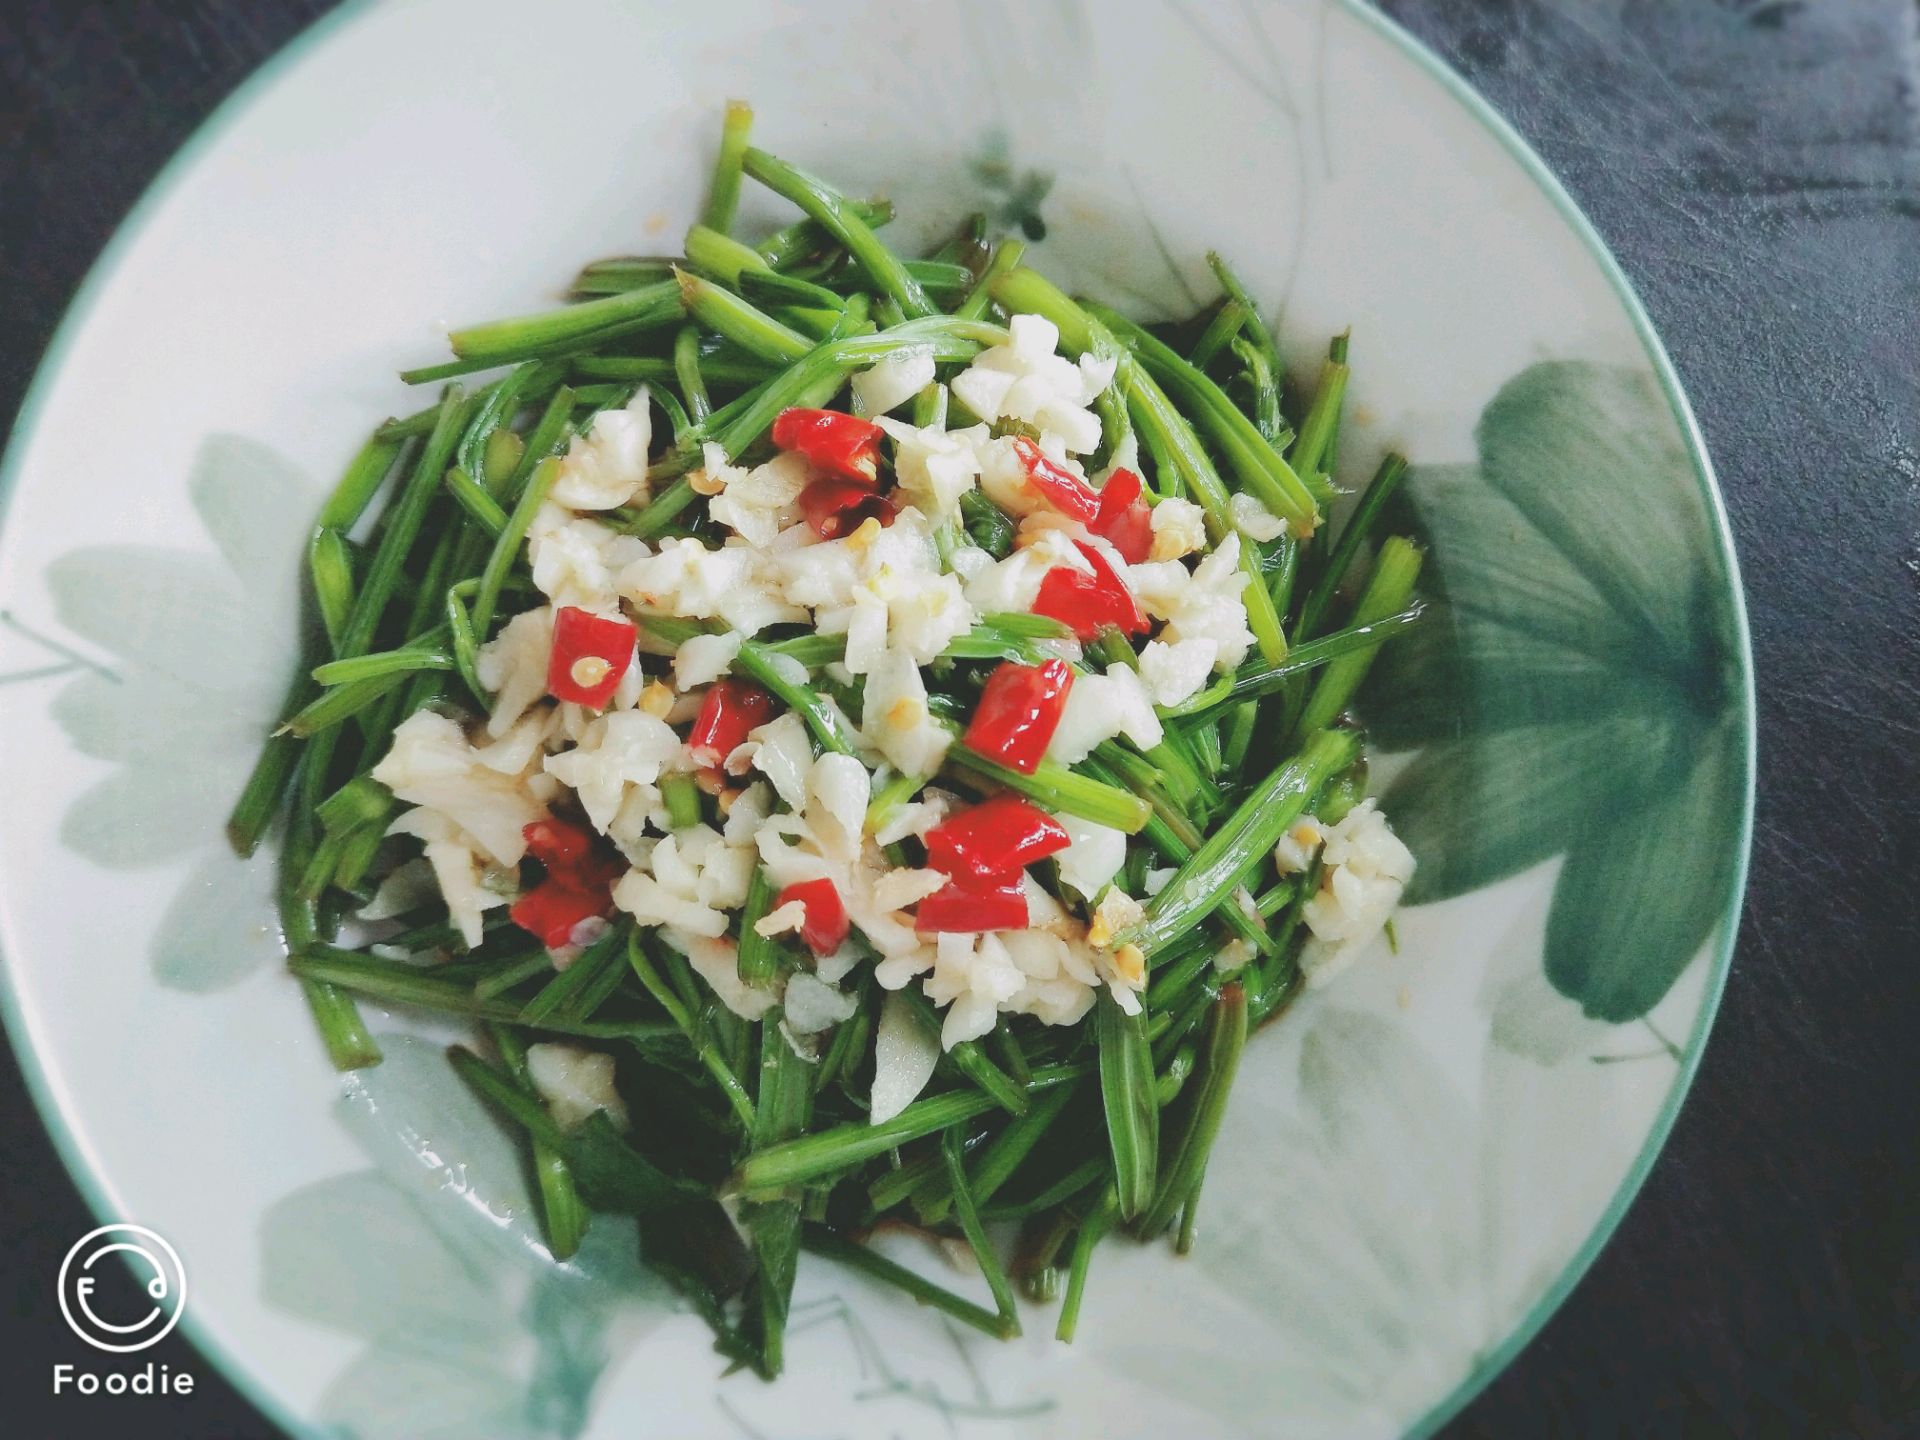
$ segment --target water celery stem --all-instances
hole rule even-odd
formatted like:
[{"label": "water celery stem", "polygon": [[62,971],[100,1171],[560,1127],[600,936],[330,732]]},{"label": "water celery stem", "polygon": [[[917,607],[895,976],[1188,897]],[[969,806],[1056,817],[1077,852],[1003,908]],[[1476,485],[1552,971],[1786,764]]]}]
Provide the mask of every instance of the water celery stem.
[{"label": "water celery stem", "polygon": [[1076,773],[1051,761],[1042,761],[1032,775],[1023,774],[978,754],[957,742],[947,751],[946,766],[993,782],[1037,801],[1044,807],[1134,834],[1144,829],[1154,811],[1147,801],[1109,784]]},{"label": "water celery stem", "polygon": [[909,319],[934,314],[937,309],[903,263],[875,235],[852,201],[823,181],[757,148],[747,148],[743,158],[745,172],[799,207],[841,243],[882,294],[894,300]]},{"label": "water celery stem", "polygon": [[996,1339],[1009,1339],[1018,1333],[1017,1323],[1010,1316],[1001,1315],[966,1300],[869,1248],[819,1224],[805,1223],[801,1230],[801,1247],[901,1290],[917,1301]]},{"label": "water celery stem", "polygon": [[1109,989],[1101,989],[1095,1008],[1095,1028],[1104,1111],[1116,1182],[1115,1192],[1120,1217],[1128,1220],[1143,1211],[1153,1197],[1159,1140],[1154,1070],[1142,1012],[1126,1014]]},{"label": "water celery stem", "polygon": [[471,610],[472,632],[484,643],[489,636],[499,597],[508,575],[518,558],[534,519],[558,475],[559,460],[550,458],[537,465],[518,499],[505,527],[497,538],[481,575]]},{"label": "water celery stem", "polygon": [[[538,1135],[530,1135],[534,1173],[539,1191],[548,1247],[555,1260],[569,1260],[577,1251],[590,1222],[590,1213],[574,1181],[571,1165],[560,1150]],[[513,1081],[529,1099],[539,1100],[528,1069],[525,1039],[512,1027],[494,1022],[487,1029]]]},{"label": "water celery stem", "polygon": [[1160,1186],[1139,1227],[1142,1234],[1150,1237],[1163,1232],[1196,1193],[1224,1118],[1228,1098],[1248,1032],[1248,1005],[1243,986],[1228,982],[1210,1008],[1193,1078],[1189,1082],[1192,1095],[1183,1115]]},{"label": "water celery stem", "polygon": [[1345,656],[1375,649],[1382,643],[1417,626],[1425,620],[1426,608],[1417,603],[1379,619],[1357,623],[1299,645],[1277,664],[1254,662],[1245,665],[1224,680],[1179,705],[1166,708],[1162,713],[1166,718],[1206,716],[1224,708],[1281,691],[1293,677],[1330,664]]},{"label": "water celery stem", "polygon": [[[816,1132],[749,1155],[737,1168],[727,1188],[747,1196],[824,1178],[845,1171],[905,1144],[965,1122],[996,1107],[994,1099],[980,1091],[968,1089],[915,1100],[892,1119],[876,1124],[862,1120]],[[1086,1065],[1072,1063],[1035,1067],[1028,1092],[1033,1095],[1071,1081],[1086,1073]]]},{"label": "water celery stem", "polygon": [[681,314],[677,286],[670,280],[548,311],[474,325],[450,332],[448,340],[459,362],[476,368],[586,349],[614,338],[669,325]]},{"label": "water celery stem", "polygon": [[1351,732],[1336,730],[1315,733],[1297,754],[1273,769],[1212,832],[1148,905],[1145,921],[1116,937],[1116,942],[1139,944],[1150,960],[1169,949],[1192,925],[1217,908],[1265,857],[1315,794],[1354,758],[1359,742]]},{"label": "water celery stem", "polygon": [[729,231],[736,215],[742,183],[742,163],[749,141],[753,118],[752,108],[742,100],[729,100],[726,105],[722,124],[721,137],[702,223],[721,233]]},{"label": "water celery stem", "polygon": [[943,1133],[941,1151],[951,1191],[953,1210],[965,1237],[975,1256],[1009,1338],[1020,1334],[1016,1305],[1011,1286],[998,1256],[985,1232],[965,1170],[960,1141],[960,1127],[954,1127]]},{"label": "water celery stem", "polygon": [[[1355,607],[1353,619],[1356,626],[1366,626],[1383,620],[1408,605],[1422,565],[1423,551],[1410,540],[1398,536],[1389,538],[1380,549],[1371,575]],[[1378,643],[1350,651],[1329,663],[1319,678],[1294,728],[1296,735],[1303,735],[1331,723],[1349,704],[1371,666],[1378,649]]]},{"label": "water celery stem", "polygon": [[1322,366],[1313,399],[1287,457],[1297,473],[1303,476],[1312,476],[1329,468],[1328,452],[1340,425],[1341,409],[1350,376],[1350,368],[1345,361],[1345,337],[1339,337]]},{"label": "water celery stem", "polygon": [[1303,638],[1313,636],[1360,548],[1375,527],[1389,502],[1407,476],[1409,467],[1404,457],[1391,452],[1382,461],[1341,530],[1312,589],[1302,604],[1296,633]]},{"label": "water celery stem", "polygon": [[1067,1285],[1056,1325],[1056,1339],[1069,1344],[1074,1338],[1093,1251],[1118,1219],[1118,1201],[1114,1187],[1109,1187],[1094,1210],[1083,1220],[1077,1235],[1069,1269]]},{"label": "water celery stem", "polygon": [[449,385],[443,394],[435,425],[404,485],[392,503],[362,583],[335,650],[343,658],[365,653],[394,596],[404,567],[441,484],[441,478],[460,433],[464,409],[463,394],[459,385]]},{"label": "water celery stem", "polygon": [[688,271],[675,270],[675,277],[686,313],[705,328],[733,342],[749,355],[774,363],[792,363],[805,357],[813,347],[811,340],[766,314],[732,291]]}]

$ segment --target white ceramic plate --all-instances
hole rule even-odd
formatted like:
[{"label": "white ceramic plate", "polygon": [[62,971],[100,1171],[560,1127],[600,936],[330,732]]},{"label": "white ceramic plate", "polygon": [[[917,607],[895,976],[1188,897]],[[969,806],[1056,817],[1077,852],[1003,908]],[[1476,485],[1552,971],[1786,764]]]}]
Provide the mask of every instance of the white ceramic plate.
[{"label": "white ceramic plate", "polygon": [[[779,3],[415,0],[346,7],[247,84],[153,187],[86,285],[35,384],[6,462],[0,564],[0,929],[10,1030],[69,1163],[103,1217],[149,1224],[176,1244],[194,1284],[187,1333],[291,1433],[378,1436],[1382,1435],[1434,1429],[1516,1352],[1582,1273],[1643,1178],[1693,1072],[1723,979],[1744,872],[1751,790],[1751,698],[1737,579],[1704,454],[1669,365],[1615,267],[1556,183],[1487,108],[1390,24],[1357,5]],[[1409,449],[1444,601],[1426,681],[1375,707],[1397,809],[1423,857],[1422,899],[1401,921],[1399,948],[1308,1000],[1250,1047],[1192,1260],[1111,1245],[1099,1256],[1077,1345],[987,1343],[818,1263],[804,1266],[785,1379],[723,1378],[701,1327],[632,1275],[610,1226],[580,1264],[555,1268],[533,1238],[512,1146],[401,1018],[384,1018],[388,1063],[344,1084],[328,1070],[268,925],[267,865],[229,859],[219,825],[291,668],[297,552],[311,507],[372,421],[419,405],[392,374],[438,357],[443,326],[537,306],[593,254],[672,248],[698,203],[723,97],[754,101],[760,142],[857,190],[892,194],[911,242],[978,206],[1047,223],[1040,261],[1068,281],[1143,313],[1191,310],[1218,246],[1272,303],[1297,364],[1351,324],[1357,369],[1342,477],[1353,483],[1389,443]]]}]

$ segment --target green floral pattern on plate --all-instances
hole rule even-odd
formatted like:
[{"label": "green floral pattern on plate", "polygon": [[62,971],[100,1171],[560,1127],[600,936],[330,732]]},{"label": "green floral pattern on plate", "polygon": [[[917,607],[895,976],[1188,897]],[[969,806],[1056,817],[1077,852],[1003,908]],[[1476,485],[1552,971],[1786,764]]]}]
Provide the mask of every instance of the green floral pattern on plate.
[{"label": "green floral pattern on plate", "polygon": [[1550,981],[1594,1017],[1621,1023],[1642,1017],[1663,997],[1719,920],[1737,857],[1724,842],[1743,794],[1735,641],[1705,585],[1723,577],[1663,401],[1644,374],[1566,361],[1536,366],[1511,380],[1481,414],[1478,466],[1422,467],[1405,488],[1406,508],[1433,548],[1426,586],[1436,603],[1429,623],[1384,653],[1362,702],[1377,741],[1387,749],[1423,748],[1389,786],[1382,802],[1420,861],[1409,904],[1463,895],[1564,853],[1548,923],[1544,963]]}]

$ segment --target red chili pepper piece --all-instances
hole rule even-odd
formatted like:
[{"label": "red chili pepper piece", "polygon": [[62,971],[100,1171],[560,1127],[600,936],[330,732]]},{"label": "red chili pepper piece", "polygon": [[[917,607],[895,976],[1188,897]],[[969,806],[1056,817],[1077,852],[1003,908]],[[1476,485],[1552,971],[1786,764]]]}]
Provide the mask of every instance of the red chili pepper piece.
[{"label": "red chili pepper piece", "polygon": [[553,643],[548,670],[547,688],[557,699],[593,708],[604,708],[633,662],[637,628],[627,620],[602,617],[575,607],[561,607],[556,613]]},{"label": "red chili pepper piece", "polygon": [[762,687],[746,681],[722,679],[710,685],[688,737],[688,744],[696,760],[703,765],[717,765],[746,739],[749,732],[773,718],[775,707],[774,698]]},{"label": "red chili pepper piece", "polygon": [[580,889],[550,875],[514,902],[509,911],[513,923],[540,939],[548,949],[557,949],[570,944],[573,930],[582,921],[606,916],[612,908],[611,893],[606,887],[595,890]]},{"label": "red chili pepper piece", "polygon": [[550,950],[570,943],[571,932],[582,920],[606,916],[613,907],[610,888],[625,868],[619,859],[603,852],[594,834],[571,821],[551,816],[523,827],[529,854],[548,870],[545,878],[515,901],[509,912],[514,923],[538,937]]},{"label": "red chili pepper piece", "polygon": [[1057,565],[1044,576],[1033,605],[1033,613],[1058,620],[1068,625],[1080,639],[1090,639],[1102,625],[1114,625],[1126,634],[1143,634],[1151,627],[1129,589],[1100,550],[1084,542],[1074,542],[1092,568],[1092,575]]},{"label": "red chili pepper piece", "polygon": [[1014,439],[1014,449],[1031,486],[1056,510],[1084,523],[1094,521],[1099,511],[1099,493],[1079,477],[1047,457],[1033,441],[1024,435]]},{"label": "red chili pepper piece", "polygon": [[1114,471],[1098,494],[1099,506],[1097,514],[1088,527],[1091,533],[1107,540],[1130,565],[1147,561],[1152,546],[1151,509],[1142,497],[1143,484],[1140,476],[1131,470],[1123,468]]},{"label": "red chili pepper piece", "polygon": [[1058,724],[1073,680],[1073,670],[1064,660],[1052,659],[1034,667],[1004,661],[990,676],[962,740],[978,754],[1027,775],[1035,771]]},{"label": "red chili pepper piece", "polygon": [[771,429],[771,439],[778,448],[799,453],[818,468],[834,476],[871,487],[877,484],[881,430],[874,422],[836,411],[790,407],[779,414]]},{"label": "red chili pepper piece", "polygon": [[777,909],[795,900],[804,906],[805,916],[799,932],[804,943],[817,955],[827,955],[838,949],[850,933],[850,921],[842,898],[831,879],[823,878],[786,886],[776,897],[773,908]]},{"label": "red chili pepper piece", "polygon": [[921,901],[915,913],[915,928],[918,933],[968,933],[1029,928],[1029,908],[1019,872],[982,881],[956,880]]},{"label": "red chili pepper piece", "polygon": [[876,518],[883,527],[891,526],[897,510],[890,500],[857,483],[838,479],[821,479],[808,484],[800,494],[798,504],[807,523],[823,540],[835,540],[853,532],[869,517]]},{"label": "red chili pepper piece", "polygon": [[568,820],[550,816],[524,826],[523,836],[529,853],[551,871],[576,869],[593,855],[594,837],[587,829]]},{"label": "red chili pepper piece", "polygon": [[928,865],[960,881],[987,882],[1019,870],[1070,845],[1069,834],[1057,820],[1019,796],[1004,794],[967,809],[929,830],[924,837]]}]

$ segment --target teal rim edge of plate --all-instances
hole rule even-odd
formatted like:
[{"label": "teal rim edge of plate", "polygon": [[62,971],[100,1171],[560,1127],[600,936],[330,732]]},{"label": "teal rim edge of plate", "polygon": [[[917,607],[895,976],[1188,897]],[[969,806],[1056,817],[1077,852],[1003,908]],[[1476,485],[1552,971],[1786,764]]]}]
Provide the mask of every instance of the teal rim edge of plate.
[{"label": "teal rim edge of plate", "polygon": [[[1750,630],[1740,572],[1723,501],[1703,438],[1674,366],[1636,292],[1595,227],[1536,151],[1480,93],[1410,32],[1363,0],[1331,0],[1338,8],[1398,48],[1485,128],[1536,185],[1595,260],[1630,320],[1679,426],[1726,570],[1736,641],[1744,748],[1737,856],[1722,910],[1708,979],[1678,1073],[1633,1163],[1590,1234],[1552,1283],[1503,1340],[1478,1359],[1468,1374],[1406,1431],[1410,1440],[1426,1440],[1460,1412],[1525,1348],[1576,1287],[1619,1226],[1663,1148],[1698,1069],[1728,978],[1749,869],[1755,800],[1756,715]],[[345,0],[339,8],[314,21],[241,82],[168,160],[114,231],[65,310],[29,383],[0,460],[0,524],[4,522],[21,457],[28,447],[40,408],[67,352],[148,219],[197,161],[280,76],[374,5],[374,0]],[[91,1211],[105,1224],[122,1218],[107,1204],[106,1185],[84,1155],[39,1061],[4,955],[0,955],[0,1014],[28,1088],[58,1154]],[[287,1434],[317,1436],[321,1433],[215,1338],[194,1313],[187,1313],[180,1330],[235,1388]]]}]

